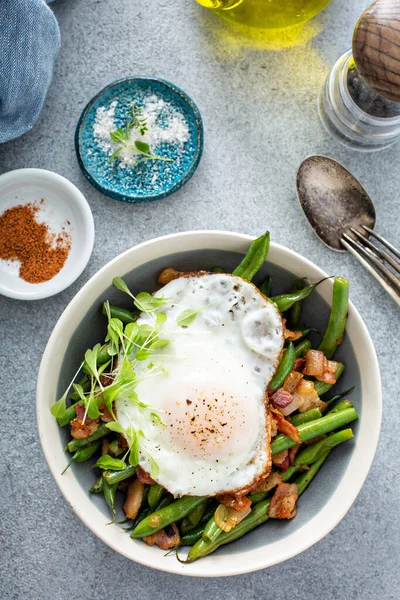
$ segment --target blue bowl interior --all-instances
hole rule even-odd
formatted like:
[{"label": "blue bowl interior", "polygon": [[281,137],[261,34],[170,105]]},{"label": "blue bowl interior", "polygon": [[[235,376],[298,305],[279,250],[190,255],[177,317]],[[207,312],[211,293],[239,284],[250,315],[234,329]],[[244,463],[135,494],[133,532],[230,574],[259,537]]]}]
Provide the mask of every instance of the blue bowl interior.
[{"label": "blue bowl interior", "polygon": [[[254,548],[263,547],[286,537],[303,526],[323,508],[338,485],[351,458],[353,442],[349,441],[335,448],[318,475],[299,501],[297,516],[291,521],[271,521],[261,526],[233,544],[222,547],[218,552],[229,554],[249,547]],[[172,254],[152,261],[133,269],[128,273],[114,273],[123,276],[134,295],[141,291],[151,292],[158,288],[157,277],[161,270],[167,267],[173,267],[180,270],[191,270],[210,269],[214,266],[220,266],[227,272],[232,272],[243,256],[232,252],[216,250],[205,250]],[[103,343],[106,332],[105,318],[101,314],[102,303],[107,299],[111,303],[132,309],[132,305],[127,296],[111,286],[97,298],[71,337],[64,359],[58,383],[58,398],[63,394],[87,348],[92,347],[98,342]],[[360,373],[354,351],[349,339],[345,337],[334,358],[345,363],[346,369],[340,380],[329,395],[333,395],[352,386],[356,386],[350,397],[361,417],[361,384]],[[324,332],[329,316],[329,306],[316,291],[303,305],[300,326],[311,326]],[[296,277],[286,270],[267,262],[254,280],[259,285],[267,275],[271,275],[273,282],[273,295],[289,291],[292,283]],[[99,473],[94,472],[89,463],[71,465],[72,470],[85,492],[92,486]],[[108,517],[110,512],[101,495],[91,495],[93,502]],[[64,446],[69,440],[68,427],[60,430],[60,443]],[[122,495],[118,500],[118,519],[124,518],[121,508]],[[357,422],[352,427],[357,437]],[[314,341],[318,343],[318,336]]]},{"label": "blue bowl interior", "polygon": [[[128,78],[109,85],[94,98],[83,111],[77,128],[76,139],[76,152],[81,169],[90,182],[102,192],[114,198],[129,202],[141,202],[160,199],[170,194],[187,182],[196,169],[202,153],[203,135],[201,116],[195,104],[185,93],[171,84],[160,80],[141,78]],[[188,126],[189,136],[181,151],[174,143],[163,143],[151,149],[157,155],[173,159],[172,163],[155,160],[147,160],[135,167],[119,168],[119,159],[109,162],[109,155],[100,148],[93,134],[93,127],[96,117],[96,110],[100,107],[108,107],[113,101],[118,100],[114,120],[117,127],[124,127],[132,102],[140,109],[143,105],[144,100],[154,95],[171,105],[172,109],[182,115]],[[167,125],[166,119],[160,119],[159,124],[163,127]]]}]

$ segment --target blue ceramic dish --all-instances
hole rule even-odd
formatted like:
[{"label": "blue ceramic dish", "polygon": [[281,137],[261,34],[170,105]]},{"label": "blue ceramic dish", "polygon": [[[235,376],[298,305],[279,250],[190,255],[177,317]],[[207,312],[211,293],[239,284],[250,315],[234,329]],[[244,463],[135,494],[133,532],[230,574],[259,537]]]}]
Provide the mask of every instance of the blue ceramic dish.
[{"label": "blue ceramic dish", "polygon": [[[81,170],[92,185],[101,192],[115,199],[132,203],[159,200],[173,193],[185,184],[194,173],[199,163],[203,148],[203,126],[200,113],[196,105],[182,90],[168,82],[159,79],[136,77],[129,77],[111,83],[98,93],[87,105],[83,111],[78,122],[75,135],[75,148]],[[186,123],[188,132],[187,139],[181,146],[173,142],[163,142],[151,149],[156,155],[172,159],[170,163],[156,160],[146,160],[135,166],[122,166],[118,158],[110,162],[111,150],[104,149],[94,133],[97,110],[102,107],[108,108],[112,103],[116,102],[114,117],[115,128],[123,127],[129,115],[132,103],[141,109],[147,98],[155,97],[165,102],[174,115],[178,115]],[[168,118],[160,114],[157,123],[158,127],[162,129],[168,125]]]}]

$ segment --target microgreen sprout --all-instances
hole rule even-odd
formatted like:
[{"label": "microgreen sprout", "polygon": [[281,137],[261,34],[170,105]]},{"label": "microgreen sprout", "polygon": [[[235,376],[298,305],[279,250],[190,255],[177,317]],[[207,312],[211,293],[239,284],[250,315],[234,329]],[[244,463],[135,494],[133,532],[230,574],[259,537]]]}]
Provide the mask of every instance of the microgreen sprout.
[{"label": "microgreen sprout", "polygon": [[188,327],[195,319],[200,312],[201,312],[202,308],[198,308],[200,309],[187,309],[182,311],[178,316],[176,320],[177,324],[182,327]]},{"label": "microgreen sprout", "polygon": [[73,377],[65,392],[60,399],[53,404],[50,410],[51,414],[56,418],[61,418],[65,415],[66,411],[66,400],[68,396],[70,390],[79,372],[82,368],[84,363],[82,362],[79,367],[77,371]]},{"label": "microgreen sprout", "polygon": [[148,129],[146,119],[142,118],[141,109],[132,104],[131,108],[128,112],[128,118],[123,128],[119,128],[110,132],[110,137],[111,141],[118,145],[110,157],[109,162],[114,161],[124,149],[139,154],[139,158],[132,166],[136,166],[141,162],[145,160],[159,160],[171,163],[173,159],[159,156],[152,154],[149,144],[139,139],[134,139],[134,132],[139,136],[144,136]]}]

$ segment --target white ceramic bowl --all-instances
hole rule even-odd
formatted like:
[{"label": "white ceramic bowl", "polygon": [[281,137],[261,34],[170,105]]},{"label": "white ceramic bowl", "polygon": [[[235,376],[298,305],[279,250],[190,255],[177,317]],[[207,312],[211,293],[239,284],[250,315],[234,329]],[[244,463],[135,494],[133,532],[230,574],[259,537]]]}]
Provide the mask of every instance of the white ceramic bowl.
[{"label": "white ceramic bowl", "polygon": [[15,262],[8,266],[4,261],[0,261],[0,294],[16,299],[27,300],[33,300],[45,298],[59,293],[73,283],[86,267],[93,248],[94,238],[94,223],[90,208],[83,194],[67,179],[53,172],[41,169],[28,168],[11,171],[0,176],[0,214],[12,207],[44,199],[44,203],[40,210],[39,219],[49,224],[51,230],[58,233],[64,223],[68,222],[66,226],[71,238],[71,249],[64,265],[57,275],[51,279],[42,283],[36,284],[28,283],[18,276],[19,267]]},{"label": "white ceramic bowl", "polygon": [[[361,488],[371,465],[378,440],[381,420],[381,390],[379,368],[371,338],[356,308],[350,303],[345,340],[338,352],[338,358],[346,363],[345,373],[335,389],[345,389],[356,382],[357,386],[351,397],[360,415],[360,420],[354,425],[355,439],[335,449],[307,491],[300,499],[296,518],[286,522],[270,521],[232,544],[220,548],[216,553],[189,565],[180,564],[173,555],[164,556],[165,552],[132,539],[117,525],[106,525],[110,518],[103,498],[86,493],[97,475],[82,465],[76,465],[61,476],[67,461],[63,448],[68,433],[60,429],[50,413],[50,407],[63,391],[85,349],[104,338],[105,325],[100,316],[99,306],[106,297],[127,305],[122,294],[110,287],[113,276],[124,275],[133,292],[154,289],[157,274],[166,266],[188,269],[210,268],[218,264],[230,271],[248,248],[251,238],[241,234],[216,231],[196,231],[162,237],[141,244],[122,254],[103,267],[78,293],[65,310],[55,327],[43,355],[37,385],[37,417],[41,444],[50,469],[60,489],[75,512],[90,529],[109,546],[132,560],[157,569],[190,576],[224,576],[241,574],[270,566],[293,557],[316,543],[337,525],[350,508]],[[288,249],[272,243],[263,274],[271,273],[278,290],[287,289],[294,278],[305,276],[317,281],[327,275],[311,262]],[[333,284],[330,279],[319,286],[318,291],[304,303],[305,317],[317,327],[323,327],[328,317]]]}]

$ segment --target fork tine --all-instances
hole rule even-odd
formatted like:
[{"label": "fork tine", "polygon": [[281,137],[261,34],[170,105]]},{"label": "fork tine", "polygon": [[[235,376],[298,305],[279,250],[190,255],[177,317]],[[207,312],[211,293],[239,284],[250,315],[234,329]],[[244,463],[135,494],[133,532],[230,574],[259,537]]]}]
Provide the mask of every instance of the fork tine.
[{"label": "fork tine", "polygon": [[367,226],[363,225],[361,225],[366,231],[380,242],[393,253],[396,257],[400,259],[400,251],[384,238],[373,230]]},{"label": "fork tine", "polygon": [[374,245],[371,241],[354,228],[350,228],[350,231],[364,244],[378,257],[383,260],[387,261],[393,269],[400,273],[400,264],[389,255],[388,253]]},{"label": "fork tine", "polygon": [[[341,240],[342,245],[362,264],[381,285],[400,308],[400,294],[387,280],[387,279],[380,274],[363,255],[364,252],[370,260],[370,258],[366,250],[346,234],[344,234]],[[387,270],[392,277],[396,277],[388,270]],[[352,244],[356,245],[355,249]],[[347,239],[342,239],[346,236]]]}]

